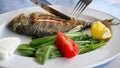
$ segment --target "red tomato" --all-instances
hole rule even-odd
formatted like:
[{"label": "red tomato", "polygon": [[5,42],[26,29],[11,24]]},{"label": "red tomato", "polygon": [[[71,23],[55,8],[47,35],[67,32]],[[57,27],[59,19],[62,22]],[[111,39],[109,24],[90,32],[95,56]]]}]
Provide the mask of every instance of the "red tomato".
[{"label": "red tomato", "polygon": [[71,58],[79,54],[80,52],[80,50],[77,44],[71,39],[61,32],[58,32],[57,39],[56,38],[56,43],[58,48],[66,58]]}]

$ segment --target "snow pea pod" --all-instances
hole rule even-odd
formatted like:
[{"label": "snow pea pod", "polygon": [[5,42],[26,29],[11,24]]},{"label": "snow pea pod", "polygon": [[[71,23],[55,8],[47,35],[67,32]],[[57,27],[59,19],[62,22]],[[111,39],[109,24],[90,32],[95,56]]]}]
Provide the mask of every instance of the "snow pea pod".
[{"label": "snow pea pod", "polygon": [[55,40],[56,38],[56,36],[46,36],[46,37],[35,39],[34,39],[31,41],[29,46],[32,47],[36,47],[47,42],[52,41],[50,40]]},{"label": "snow pea pod", "polygon": [[31,57],[32,55],[33,57],[36,49],[31,47],[29,47],[29,44],[23,44],[19,45],[20,46],[16,49],[19,51],[21,55]]},{"label": "snow pea pod", "polygon": [[45,46],[38,48],[35,54],[37,62],[41,64],[44,64],[47,59],[49,58],[51,49],[51,46]]}]

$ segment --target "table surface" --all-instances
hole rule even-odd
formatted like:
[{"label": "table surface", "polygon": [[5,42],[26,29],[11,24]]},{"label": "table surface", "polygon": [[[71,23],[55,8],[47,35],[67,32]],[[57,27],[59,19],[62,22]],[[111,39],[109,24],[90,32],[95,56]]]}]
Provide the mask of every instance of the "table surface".
[{"label": "table surface", "polygon": [[[114,16],[119,18],[120,20],[120,0],[112,0],[114,1],[110,0],[93,0],[93,1],[88,7],[102,11],[110,14]],[[13,1],[9,0],[0,0],[0,13],[4,13],[12,10],[28,7],[35,6],[34,4],[29,1],[31,0],[11,0]],[[118,57],[111,61],[102,65],[95,67],[96,68],[119,68],[120,66],[120,56],[118,56]],[[48,0],[51,4],[55,5],[59,5],[72,6],[76,4],[78,0],[58,0],[60,1],[56,0]],[[43,1],[45,0],[41,0]]]}]

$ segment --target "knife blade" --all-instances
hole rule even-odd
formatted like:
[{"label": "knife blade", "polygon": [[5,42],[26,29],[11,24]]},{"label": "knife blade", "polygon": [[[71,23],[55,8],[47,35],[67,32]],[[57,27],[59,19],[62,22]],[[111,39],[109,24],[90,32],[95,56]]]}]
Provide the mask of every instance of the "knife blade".
[{"label": "knife blade", "polygon": [[31,0],[32,2],[40,6],[40,7],[54,15],[58,16],[63,19],[70,20],[72,19],[68,16],[58,11],[47,5],[38,1],[39,0]]},{"label": "knife blade", "polygon": [[45,0],[40,0],[38,1],[47,5],[52,5],[49,1]]}]

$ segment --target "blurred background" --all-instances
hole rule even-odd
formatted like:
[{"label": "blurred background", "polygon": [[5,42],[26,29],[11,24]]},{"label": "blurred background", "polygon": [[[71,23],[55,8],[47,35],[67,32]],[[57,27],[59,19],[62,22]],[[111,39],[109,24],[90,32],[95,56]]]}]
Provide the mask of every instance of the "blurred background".
[{"label": "blurred background", "polygon": [[[87,7],[91,8],[105,12],[119,18],[120,20],[120,0],[93,0],[93,2]],[[14,10],[15,10],[19,9],[33,6],[37,6],[35,5],[29,0],[0,0],[0,14]],[[56,5],[69,6],[73,6],[79,1],[77,0],[46,0],[48,1],[44,0],[39,0],[46,3],[47,4],[52,5]],[[94,68],[120,68],[120,56],[110,62],[107,63],[96,67]]]},{"label": "blurred background", "polygon": [[[88,7],[99,10],[105,12],[106,12],[110,14],[120,18],[120,0],[93,0],[93,1]],[[36,6],[29,0],[0,0],[0,14],[3,13],[13,10],[27,7]],[[71,6],[75,5],[78,1],[79,0],[46,0],[48,1],[53,5],[58,5]],[[47,1],[45,0],[39,0],[45,2]],[[47,4],[49,4],[48,2]]]},{"label": "blurred background", "polygon": [[[88,7],[99,10],[105,12],[109,13],[110,14],[120,18],[120,0],[93,0],[93,1]],[[36,6],[29,0],[0,0],[0,13],[4,13],[12,10],[23,8],[27,7]],[[78,1],[79,0],[47,0],[48,1],[53,5],[58,5],[71,6],[75,5]],[[46,3],[46,0],[41,0],[39,0],[44,2],[45,1]],[[47,4],[49,4],[48,2]]]}]

